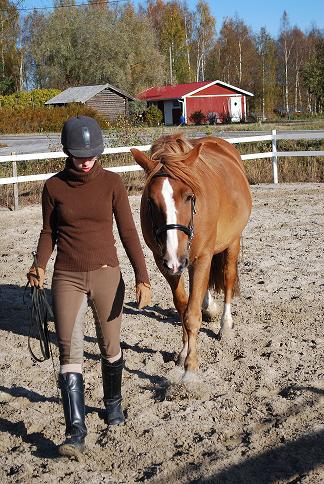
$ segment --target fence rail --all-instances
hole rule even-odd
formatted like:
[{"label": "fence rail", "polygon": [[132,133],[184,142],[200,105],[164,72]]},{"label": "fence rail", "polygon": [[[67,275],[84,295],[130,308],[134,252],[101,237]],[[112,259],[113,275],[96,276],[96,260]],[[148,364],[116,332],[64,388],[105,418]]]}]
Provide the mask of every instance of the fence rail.
[{"label": "fence rail", "polygon": [[[223,138],[232,144],[249,143],[264,141],[271,141],[272,147],[272,151],[241,155],[242,160],[252,160],[268,158],[272,160],[273,183],[278,184],[278,158],[283,157],[296,157],[305,156],[309,157],[318,156],[324,156],[324,151],[277,151],[277,139],[281,138],[278,136],[276,130],[272,130],[272,135],[262,135],[231,138]],[[49,153],[27,154],[16,154],[0,156],[0,163],[12,163],[12,177],[0,178],[0,185],[4,185],[13,184],[14,198],[14,209],[18,209],[18,184],[23,182],[38,181],[46,180],[56,173],[52,173],[20,176],[17,173],[17,162],[24,161],[32,161],[53,159],[66,158],[65,152],[47,152]],[[136,146],[109,148],[105,148],[103,154],[110,154],[129,153],[131,148],[136,148],[142,151],[149,151],[151,145]],[[138,165],[123,165],[123,166],[104,168],[111,171],[122,173],[129,172],[140,171],[143,169]],[[314,138],[319,139],[323,139],[324,135],[318,135],[318,132]],[[296,139],[293,133],[291,138],[287,137],[284,139]]]}]

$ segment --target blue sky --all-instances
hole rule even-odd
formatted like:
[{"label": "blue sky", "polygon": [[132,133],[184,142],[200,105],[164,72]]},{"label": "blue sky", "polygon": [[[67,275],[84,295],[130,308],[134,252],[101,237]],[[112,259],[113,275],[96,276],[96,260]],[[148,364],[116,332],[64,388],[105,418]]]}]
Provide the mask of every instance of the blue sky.
[{"label": "blue sky", "polygon": [[[280,21],[284,10],[287,11],[291,26],[295,25],[304,31],[306,31],[314,25],[321,29],[324,28],[324,0],[272,0],[268,1],[256,0],[218,0],[208,0],[212,13],[216,19],[216,28],[218,33],[224,17],[232,17],[237,14],[256,33],[264,25],[273,37],[277,37],[280,29]],[[49,6],[53,5],[52,0],[22,0],[22,7],[30,8],[34,7]],[[193,11],[198,0],[187,0],[187,6]],[[145,0],[135,0],[134,4],[145,3]],[[77,3],[85,2],[85,0],[77,0]]]}]

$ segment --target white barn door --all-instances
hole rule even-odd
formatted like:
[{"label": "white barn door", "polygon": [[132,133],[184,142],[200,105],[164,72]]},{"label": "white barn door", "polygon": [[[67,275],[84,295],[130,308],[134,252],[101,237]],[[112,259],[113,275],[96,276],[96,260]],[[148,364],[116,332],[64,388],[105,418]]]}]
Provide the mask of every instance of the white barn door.
[{"label": "white barn door", "polygon": [[230,98],[230,111],[231,121],[234,122],[240,122],[242,119],[242,109],[241,96],[235,96],[231,97]]}]

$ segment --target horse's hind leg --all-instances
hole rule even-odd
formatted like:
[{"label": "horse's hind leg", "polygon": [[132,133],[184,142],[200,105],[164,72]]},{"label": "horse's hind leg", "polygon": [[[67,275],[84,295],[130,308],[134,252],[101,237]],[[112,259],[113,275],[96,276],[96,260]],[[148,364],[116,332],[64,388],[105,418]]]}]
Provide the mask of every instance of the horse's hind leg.
[{"label": "horse's hind leg", "polygon": [[239,282],[238,275],[237,264],[240,248],[240,238],[238,238],[227,248],[224,264],[224,309],[221,321],[220,337],[233,328],[233,321],[231,313],[231,304],[232,298],[235,293],[239,292]]},{"label": "horse's hind leg", "polygon": [[214,320],[219,313],[219,308],[212,295],[209,289],[208,289],[205,294],[202,305],[202,312],[203,320],[209,321]]}]

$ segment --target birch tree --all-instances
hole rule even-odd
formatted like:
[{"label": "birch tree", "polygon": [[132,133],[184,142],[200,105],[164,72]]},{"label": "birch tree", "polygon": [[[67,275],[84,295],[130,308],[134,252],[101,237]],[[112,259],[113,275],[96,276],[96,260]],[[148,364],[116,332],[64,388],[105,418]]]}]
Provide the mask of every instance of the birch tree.
[{"label": "birch tree", "polygon": [[312,45],[307,62],[305,64],[302,73],[303,82],[309,93],[308,104],[308,109],[310,112],[319,113],[323,112],[324,102],[324,36],[319,32],[312,31],[309,36],[309,41]]},{"label": "birch tree", "polygon": [[226,82],[248,90],[254,90],[256,64],[257,54],[254,36],[251,31],[242,20],[237,17],[235,18],[226,18],[222,25],[219,37],[216,44],[208,57],[208,73],[212,72],[212,65],[218,63],[218,68],[213,70],[217,72],[217,77]]},{"label": "birch tree", "polygon": [[306,41],[304,33],[298,28],[294,27],[291,32],[292,43],[291,60],[291,69],[293,80],[293,101],[294,111],[297,112],[301,110],[303,104],[302,97],[301,74],[307,53],[306,50]]},{"label": "birch tree", "polygon": [[205,81],[206,63],[206,58],[215,43],[215,31],[216,21],[210,12],[210,8],[207,2],[203,0],[199,0],[194,13],[193,40],[195,46],[196,58],[196,81]]},{"label": "birch tree", "polygon": [[256,40],[257,49],[259,57],[259,68],[257,73],[257,77],[259,80],[259,91],[254,94],[259,94],[261,117],[264,121],[269,115],[271,116],[276,106],[277,97],[276,76],[276,68],[277,64],[276,59],[276,46],[274,41],[264,26],[262,27],[259,34],[257,35]]},{"label": "birch tree", "polygon": [[286,11],[284,11],[281,21],[281,30],[278,42],[279,50],[279,56],[283,59],[284,71],[284,78],[283,82],[284,86],[284,104],[287,115],[290,111],[290,101],[289,97],[290,91],[289,75],[290,65],[292,50],[294,43],[294,39],[290,25],[288,15]]},{"label": "birch tree", "polygon": [[169,66],[169,74],[165,81],[170,84],[188,82],[191,77],[191,60],[190,53],[192,24],[191,15],[187,7],[180,2],[176,0],[169,2],[165,2],[162,0],[150,0],[147,2],[146,13],[152,23],[157,35],[160,51],[164,55],[166,62]]}]

